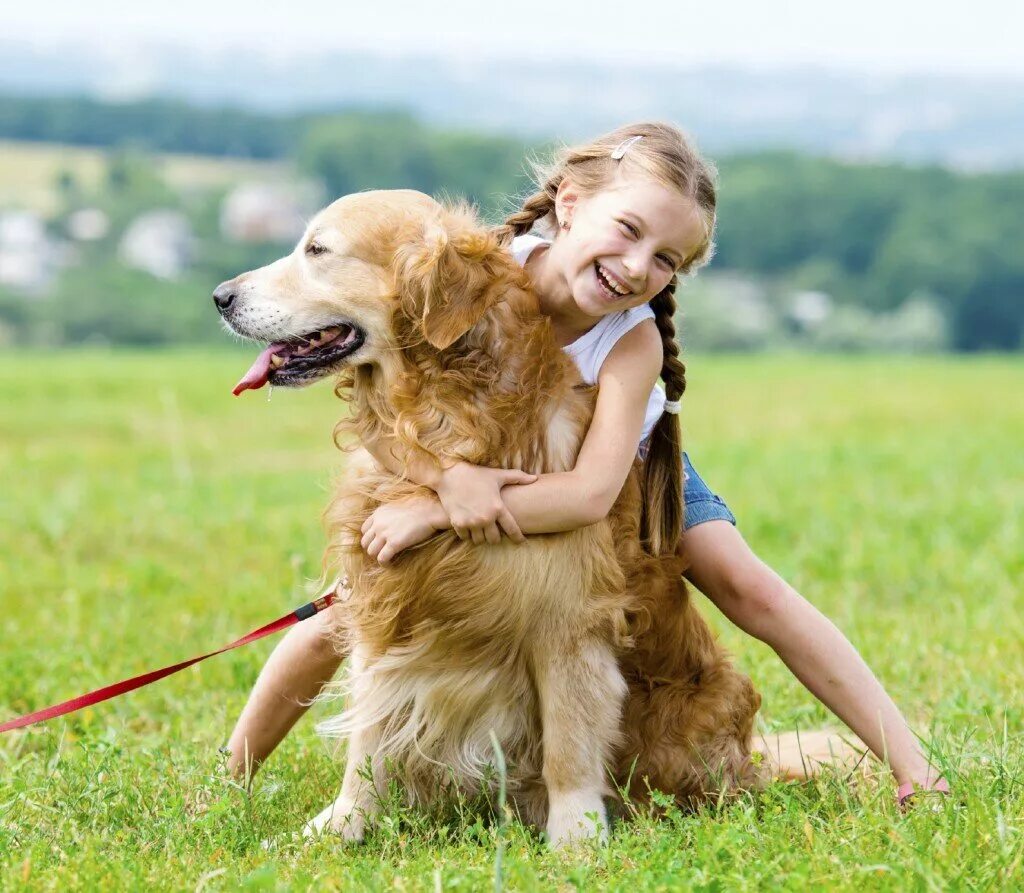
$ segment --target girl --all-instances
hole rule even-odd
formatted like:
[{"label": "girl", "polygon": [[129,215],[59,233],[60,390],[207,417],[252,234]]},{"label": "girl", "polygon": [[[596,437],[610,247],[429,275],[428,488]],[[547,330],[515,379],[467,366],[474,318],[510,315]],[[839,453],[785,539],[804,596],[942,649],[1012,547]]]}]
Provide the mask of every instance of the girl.
[{"label": "girl", "polygon": [[[645,545],[653,552],[685,551],[690,566],[686,577],[741,629],[770,645],[803,684],[850,727],[895,773],[901,803],[917,788],[945,790],[893,702],[842,632],[750,551],[725,503],[708,488],[681,451],[677,414],[686,379],[673,324],[677,278],[705,265],[712,253],[716,198],[713,170],[675,126],[647,122],[618,129],[587,144],[563,151],[549,170],[538,171],[540,187],[499,231],[532,279],[542,311],[550,317],[556,338],[576,361],[585,380],[599,386],[593,419],[572,472],[539,476],[460,463],[441,469],[398,455],[391,441],[369,446],[380,463],[435,491],[437,497],[381,506],[364,525],[362,546],[382,563],[440,530],[452,527],[460,538],[482,545],[499,541],[502,532],[518,541],[526,534],[566,530],[595,522],[608,513],[638,452],[643,461]],[[293,628],[270,656],[229,741],[229,769],[249,776],[272,751],[339,667],[340,659],[326,635],[326,619],[313,619]]]}]

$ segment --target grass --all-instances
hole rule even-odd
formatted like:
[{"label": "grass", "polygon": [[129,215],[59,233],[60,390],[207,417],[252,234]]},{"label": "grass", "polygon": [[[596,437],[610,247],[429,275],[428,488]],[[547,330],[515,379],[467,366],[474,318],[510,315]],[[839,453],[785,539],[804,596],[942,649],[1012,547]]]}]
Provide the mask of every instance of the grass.
[{"label": "grass", "polygon": [[[954,783],[955,799],[900,817],[885,773],[849,781],[832,776],[657,821],[641,818],[614,828],[610,845],[554,855],[515,822],[499,829],[469,813],[426,819],[393,804],[365,847],[347,851],[327,840],[303,848],[288,835],[335,795],[340,769],[306,719],[282,746],[248,793],[224,778],[217,747],[224,742],[272,642],[262,642],[100,707],[0,738],[0,888],[227,890],[326,889],[491,890],[500,843],[502,882],[507,889],[1009,889],[1024,883],[1022,726],[1024,526],[1024,367],[1019,359],[694,358],[683,419],[691,455],[702,474],[729,502],[754,549],[846,631],[929,742]],[[323,542],[317,521],[330,481],[344,463],[328,436],[339,407],[328,387],[232,399],[227,391],[252,359],[247,353],[7,353],[0,367],[0,718],[37,708],[99,685],[216,647],[307,599]],[[829,717],[765,646],[746,638],[705,603],[707,613],[764,695],[763,721],[771,728],[816,727]]]}]

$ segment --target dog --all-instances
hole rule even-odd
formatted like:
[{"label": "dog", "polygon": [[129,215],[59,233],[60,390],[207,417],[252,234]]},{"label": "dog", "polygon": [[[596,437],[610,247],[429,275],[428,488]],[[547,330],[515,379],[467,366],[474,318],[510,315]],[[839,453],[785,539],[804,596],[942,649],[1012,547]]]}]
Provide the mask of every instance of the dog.
[{"label": "dog", "polygon": [[[607,519],[564,533],[529,536],[523,544],[472,545],[444,531],[381,567],[359,548],[361,526],[377,505],[430,492],[385,470],[363,449],[356,449],[324,516],[329,535],[324,574],[349,580],[345,600],[334,608],[338,640],[349,654],[347,708],[324,726],[349,742],[340,796],[306,827],[313,833],[329,828],[351,841],[361,840],[390,779],[398,779],[411,803],[429,806],[449,795],[494,791],[495,740],[505,757],[507,793],[522,820],[544,829],[554,847],[607,832],[605,799],[619,792],[641,803],[656,789],[685,805],[765,783],[768,765],[752,755],[753,723],[761,698],[716,642],[686,593],[681,557],[653,558],[641,547],[639,462],[635,466]],[[592,414],[595,388],[583,386],[572,360],[558,347],[524,272],[466,204],[441,204],[418,191],[366,191],[341,198],[317,214],[290,255],[220,285],[213,295],[226,327],[245,338],[269,342],[235,389],[300,385],[331,376],[352,411],[335,429],[336,443],[390,436],[411,452],[543,474],[571,470]]]}]

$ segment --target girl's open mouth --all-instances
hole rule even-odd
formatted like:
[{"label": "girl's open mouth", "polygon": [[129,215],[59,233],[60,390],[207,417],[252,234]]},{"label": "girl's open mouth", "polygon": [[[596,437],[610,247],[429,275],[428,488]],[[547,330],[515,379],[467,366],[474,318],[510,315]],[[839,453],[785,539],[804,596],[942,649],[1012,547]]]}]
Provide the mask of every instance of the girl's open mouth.
[{"label": "girl's open mouth", "polygon": [[622,288],[619,284],[608,277],[599,263],[595,262],[593,266],[596,278],[603,292],[611,299],[616,300],[632,296],[633,293]]}]

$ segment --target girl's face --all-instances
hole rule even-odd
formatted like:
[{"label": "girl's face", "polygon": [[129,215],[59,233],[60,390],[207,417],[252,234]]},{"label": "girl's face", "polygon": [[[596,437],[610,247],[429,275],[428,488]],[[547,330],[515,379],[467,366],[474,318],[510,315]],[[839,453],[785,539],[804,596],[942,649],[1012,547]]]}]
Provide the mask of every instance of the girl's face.
[{"label": "girl's face", "polygon": [[569,229],[561,229],[550,252],[580,311],[587,316],[598,317],[647,303],[665,287],[678,269],[700,246],[705,238],[703,219],[694,201],[646,176],[627,178],[618,173],[615,181],[595,195],[582,197],[568,181],[563,181],[556,200],[556,208],[560,222],[569,222]]}]

